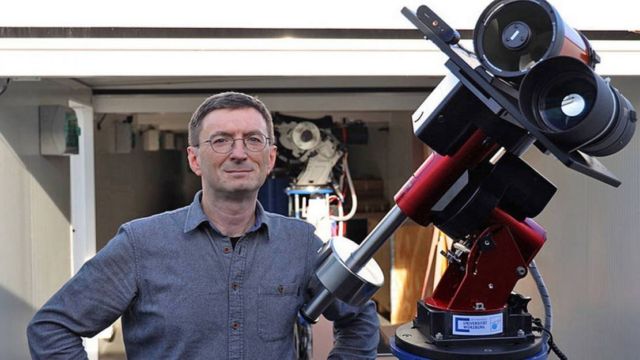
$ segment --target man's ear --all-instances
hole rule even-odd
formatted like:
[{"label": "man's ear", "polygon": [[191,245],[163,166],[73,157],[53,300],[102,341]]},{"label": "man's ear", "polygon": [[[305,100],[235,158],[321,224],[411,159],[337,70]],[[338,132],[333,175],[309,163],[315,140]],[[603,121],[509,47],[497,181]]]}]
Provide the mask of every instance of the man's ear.
[{"label": "man's ear", "polygon": [[196,176],[201,176],[202,172],[200,167],[198,155],[198,149],[190,145],[187,149],[187,156],[189,165],[194,174],[198,175]]}]

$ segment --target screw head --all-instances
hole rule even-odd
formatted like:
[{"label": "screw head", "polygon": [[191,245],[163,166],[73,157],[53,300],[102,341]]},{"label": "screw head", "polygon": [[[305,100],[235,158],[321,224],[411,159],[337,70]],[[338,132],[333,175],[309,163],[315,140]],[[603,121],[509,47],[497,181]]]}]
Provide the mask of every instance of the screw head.
[{"label": "screw head", "polygon": [[521,277],[525,276],[527,273],[527,271],[525,267],[523,266],[518,266],[516,269],[516,273]]},{"label": "screw head", "polygon": [[488,286],[489,289],[494,289],[494,284],[493,283],[489,283]]},{"label": "screw head", "polygon": [[520,328],[517,332],[517,334],[519,337],[523,337],[525,334],[525,332],[521,329]]},{"label": "screw head", "polygon": [[439,332],[435,334],[435,339],[438,340],[442,340],[443,338],[443,334]]}]

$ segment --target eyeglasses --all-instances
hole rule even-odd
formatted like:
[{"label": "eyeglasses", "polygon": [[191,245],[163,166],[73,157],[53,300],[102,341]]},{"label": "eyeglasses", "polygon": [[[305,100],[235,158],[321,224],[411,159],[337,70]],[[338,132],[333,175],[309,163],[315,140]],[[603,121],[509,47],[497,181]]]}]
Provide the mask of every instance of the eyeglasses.
[{"label": "eyeglasses", "polygon": [[199,146],[203,143],[209,143],[209,144],[214,152],[222,154],[227,154],[231,152],[236,141],[238,140],[242,140],[245,149],[252,152],[258,152],[262,151],[270,140],[271,139],[262,134],[252,134],[244,137],[235,139],[226,135],[214,135],[208,140],[204,141],[196,146]]}]

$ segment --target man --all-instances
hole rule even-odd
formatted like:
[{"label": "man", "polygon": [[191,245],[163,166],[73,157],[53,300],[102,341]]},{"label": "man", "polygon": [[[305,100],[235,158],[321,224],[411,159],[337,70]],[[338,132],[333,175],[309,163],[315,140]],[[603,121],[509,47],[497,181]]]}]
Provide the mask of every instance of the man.
[{"label": "man", "polygon": [[[127,359],[294,359],[293,328],[298,310],[308,298],[306,286],[313,273],[318,249],[322,243],[308,223],[265,212],[257,200],[258,190],[275,164],[276,155],[272,120],[266,106],[255,98],[239,93],[227,92],[210,97],[195,111],[189,125],[188,161],[193,172],[202,178],[202,188],[190,206],[124,224],[113,239],[43,306],[30,323],[27,333],[33,358],[81,359],[86,357],[80,337],[92,337],[121,316]],[[329,358],[342,359],[374,359],[378,340],[378,323],[373,302],[358,309],[339,302],[325,311],[325,317],[334,321],[335,345]]]}]

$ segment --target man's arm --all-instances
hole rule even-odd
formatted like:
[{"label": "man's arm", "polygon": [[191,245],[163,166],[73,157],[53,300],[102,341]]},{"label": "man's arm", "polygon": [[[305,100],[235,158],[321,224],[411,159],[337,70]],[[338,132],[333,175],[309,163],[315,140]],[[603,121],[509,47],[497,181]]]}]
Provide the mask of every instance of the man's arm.
[{"label": "man's arm", "polygon": [[92,337],[115,321],[131,303],[137,292],[135,247],[124,225],[112,240],[90,260],[84,264],[78,273],[72,278],[37,312],[27,328],[27,335],[32,359],[86,359],[87,355],[82,345],[81,337]]},{"label": "man's arm", "polygon": [[[379,322],[375,305],[371,299],[361,307],[351,306],[337,299],[322,313],[328,320],[333,321],[334,335],[334,347],[330,353],[328,359],[338,360],[343,359],[347,360],[374,359],[377,357],[377,349],[379,341]],[[309,257],[311,266],[309,276],[312,276],[315,271],[318,255],[317,251],[323,244],[322,240],[311,233],[312,238]]]},{"label": "man's arm", "polygon": [[323,314],[329,320],[334,321],[334,336],[335,340],[334,347],[330,353],[328,359],[375,359],[377,355],[377,349],[379,341],[379,322],[375,305],[371,300],[361,307],[356,307],[346,304],[342,301],[336,300]]}]

